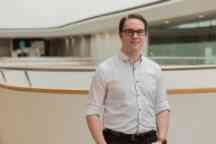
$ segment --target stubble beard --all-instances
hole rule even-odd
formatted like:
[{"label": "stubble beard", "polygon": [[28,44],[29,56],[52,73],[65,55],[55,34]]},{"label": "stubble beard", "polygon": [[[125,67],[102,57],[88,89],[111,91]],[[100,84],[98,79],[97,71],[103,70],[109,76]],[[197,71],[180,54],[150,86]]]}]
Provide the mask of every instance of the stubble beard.
[{"label": "stubble beard", "polygon": [[131,44],[128,48],[128,52],[133,55],[140,54],[143,48],[143,45],[141,44]]}]

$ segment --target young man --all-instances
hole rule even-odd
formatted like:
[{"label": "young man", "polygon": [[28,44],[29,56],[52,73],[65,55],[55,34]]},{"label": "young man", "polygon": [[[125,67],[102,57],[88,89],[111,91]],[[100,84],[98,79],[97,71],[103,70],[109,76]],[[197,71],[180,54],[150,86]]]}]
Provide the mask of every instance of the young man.
[{"label": "young man", "polygon": [[119,35],[121,40],[122,46],[118,54],[106,60],[97,67],[96,72],[93,78],[91,85],[89,96],[87,112],[87,122],[91,133],[94,139],[96,144],[150,144],[155,143],[162,144],[166,142],[169,120],[169,112],[170,106],[169,106],[166,94],[166,90],[164,86],[160,66],[142,55],[142,53],[145,41],[148,35],[148,25],[146,20],[140,15],[136,14],[132,14],[121,19],[119,25]]}]

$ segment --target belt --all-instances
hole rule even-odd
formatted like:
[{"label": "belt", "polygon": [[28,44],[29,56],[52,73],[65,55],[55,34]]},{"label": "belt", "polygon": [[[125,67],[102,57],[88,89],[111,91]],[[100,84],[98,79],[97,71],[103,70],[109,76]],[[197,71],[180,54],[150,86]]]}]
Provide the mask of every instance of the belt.
[{"label": "belt", "polygon": [[146,141],[152,142],[156,142],[157,141],[157,137],[156,132],[155,130],[148,131],[148,132],[133,134],[128,134],[121,132],[116,131],[109,129],[108,130],[107,128],[103,130],[103,132],[106,136],[107,135],[120,138],[121,139],[132,141],[136,141],[138,139],[142,139]]}]

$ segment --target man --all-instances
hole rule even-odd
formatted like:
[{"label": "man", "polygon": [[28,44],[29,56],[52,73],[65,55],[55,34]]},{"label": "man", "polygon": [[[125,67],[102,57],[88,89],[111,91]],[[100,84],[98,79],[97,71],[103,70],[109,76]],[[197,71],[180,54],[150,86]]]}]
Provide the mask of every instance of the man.
[{"label": "man", "polygon": [[96,144],[150,144],[154,143],[161,144],[166,143],[169,120],[169,110],[170,108],[167,99],[166,92],[161,75],[161,68],[155,63],[142,55],[143,46],[148,35],[148,25],[145,19],[141,15],[135,14],[131,14],[121,19],[119,25],[119,35],[121,40],[122,46],[118,54],[106,60],[97,67],[96,72],[93,78],[91,85],[89,96],[87,112],[87,122],[91,133],[94,139]]}]

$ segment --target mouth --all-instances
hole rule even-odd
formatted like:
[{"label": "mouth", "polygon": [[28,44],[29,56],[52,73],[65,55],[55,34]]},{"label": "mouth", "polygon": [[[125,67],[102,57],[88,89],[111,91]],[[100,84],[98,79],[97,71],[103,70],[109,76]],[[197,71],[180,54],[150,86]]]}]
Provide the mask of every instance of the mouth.
[{"label": "mouth", "polygon": [[131,41],[131,43],[130,41],[131,45],[140,45],[141,43],[137,41]]},{"label": "mouth", "polygon": [[134,44],[132,43],[139,44],[140,42],[140,40],[134,39],[135,40],[131,40],[130,43],[131,43]]}]

